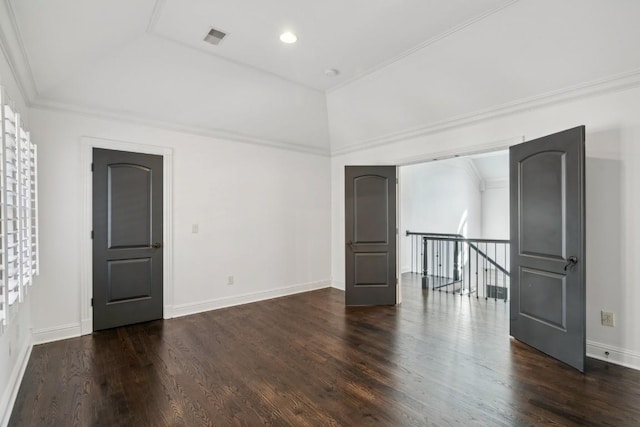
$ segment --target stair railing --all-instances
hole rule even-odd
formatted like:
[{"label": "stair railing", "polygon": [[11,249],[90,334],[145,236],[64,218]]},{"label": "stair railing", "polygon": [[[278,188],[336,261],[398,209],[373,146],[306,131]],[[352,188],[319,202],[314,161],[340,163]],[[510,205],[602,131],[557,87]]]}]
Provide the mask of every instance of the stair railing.
[{"label": "stair railing", "polygon": [[407,231],[405,235],[410,236],[411,254],[411,272],[422,274],[422,287],[436,290],[471,296],[497,299],[508,300],[509,275],[509,240],[466,238],[462,235],[425,232],[417,232]]}]

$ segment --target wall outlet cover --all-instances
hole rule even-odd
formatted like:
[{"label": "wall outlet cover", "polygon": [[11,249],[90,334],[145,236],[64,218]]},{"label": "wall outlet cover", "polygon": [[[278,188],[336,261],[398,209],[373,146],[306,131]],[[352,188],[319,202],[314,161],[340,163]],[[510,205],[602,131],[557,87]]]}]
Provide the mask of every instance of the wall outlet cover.
[{"label": "wall outlet cover", "polygon": [[615,325],[614,313],[612,312],[608,312],[603,310],[602,312],[601,310],[601,324],[604,326],[614,327]]}]

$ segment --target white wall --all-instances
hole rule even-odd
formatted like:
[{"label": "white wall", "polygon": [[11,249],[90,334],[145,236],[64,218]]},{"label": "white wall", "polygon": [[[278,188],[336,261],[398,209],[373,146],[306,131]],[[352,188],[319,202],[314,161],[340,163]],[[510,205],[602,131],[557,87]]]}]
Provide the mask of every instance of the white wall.
[{"label": "white wall", "polygon": [[[18,390],[21,372],[24,368],[31,349],[31,321],[30,316],[32,295],[28,293],[23,303],[15,303],[8,311],[8,320],[9,324],[0,335],[0,425],[6,425],[15,396]],[[12,71],[3,49],[0,54],[0,85],[4,87],[6,95],[15,103],[16,110],[20,113],[23,120],[28,124],[30,123],[28,111],[16,81],[13,77]],[[3,16],[0,20],[0,31],[6,23]]]},{"label": "white wall", "polygon": [[[611,360],[640,368],[640,291],[640,257],[638,215],[640,211],[640,194],[637,189],[640,176],[640,88],[634,87],[623,91],[615,91],[552,104],[477,122],[438,133],[430,133],[397,142],[332,157],[332,268],[335,287],[344,288],[344,165],[369,164],[397,164],[431,158],[444,152],[462,153],[495,147],[504,148],[506,139],[515,143],[523,134],[528,140],[585,123],[587,130],[587,225],[587,327],[588,353],[597,357],[604,357],[604,351],[609,351]],[[615,312],[617,325],[613,328],[600,326],[600,309],[605,309]],[[385,121],[386,105],[381,104],[375,114],[370,110],[370,122]],[[350,100],[356,109],[368,102],[368,98]]]},{"label": "white wall", "polygon": [[509,224],[509,190],[508,181],[501,181],[499,182],[491,182],[485,183],[484,191],[482,191],[482,231],[481,238],[490,239],[509,239],[510,235]]},{"label": "white wall", "polygon": [[[35,341],[79,335],[81,318],[80,308],[80,241],[88,238],[88,230],[82,230],[80,213],[83,205],[81,186],[81,137],[92,137],[173,148],[173,244],[174,266],[173,312],[181,314],[328,285],[330,278],[330,162],[327,157],[249,144],[233,142],[75,114],[32,109],[32,135],[39,143],[40,172],[41,272],[34,289],[32,317]],[[235,285],[227,286],[227,275],[235,275]],[[199,223],[199,234],[192,234],[192,226]]]},{"label": "white wall", "polygon": [[[406,230],[417,232],[427,232],[453,234],[461,234],[467,237],[481,237],[482,210],[479,178],[474,174],[466,159],[453,159],[405,166],[400,168],[400,184],[401,218],[400,238],[402,247],[401,272],[411,271],[411,238],[405,235]],[[418,265],[415,259],[413,264]]]},{"label": "white wall", "polygon": [[520,0],[483,19],[435,40],[413,53],[383,67],[371,74],[330,92],[327,97],[329,123],[332,151],[341,153],[368,144],[391,140],[398,141],[412,137],[422,129],[449,127],[458,120],[504,107],[519,106],[523,99],[539,101],[542,94],[554,94],[614,76],[633,75],[636,81],[640,67],[640,56],[623,51],[630,41],[640,39],[640,26],[636,23],[640,12],[640,2],[630,0],[613,2],[594,0]]}]

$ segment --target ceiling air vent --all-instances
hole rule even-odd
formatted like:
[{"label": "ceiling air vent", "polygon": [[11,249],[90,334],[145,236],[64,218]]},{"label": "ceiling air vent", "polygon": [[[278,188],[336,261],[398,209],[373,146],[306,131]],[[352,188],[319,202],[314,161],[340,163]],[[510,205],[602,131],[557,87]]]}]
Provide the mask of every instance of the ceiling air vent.
[{"label": "ceiling air vent", "polygon": [[225,38],[227,34],[221,31],[212,28],[205,37],[204,40],[205,41],[213,45],[219,45],[220,42]]}]

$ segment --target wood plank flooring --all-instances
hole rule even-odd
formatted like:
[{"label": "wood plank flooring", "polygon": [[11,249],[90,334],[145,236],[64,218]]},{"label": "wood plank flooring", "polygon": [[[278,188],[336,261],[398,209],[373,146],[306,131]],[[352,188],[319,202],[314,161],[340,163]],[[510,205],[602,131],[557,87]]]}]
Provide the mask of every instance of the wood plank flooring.
[{"label": "wood plank flooring", "polygon": [[461,425],[497,426],[554,425],[640,426],[640,372],[590,359],[584,375],[508,337],[508,305],[501,301],[485,300],[421,289],[419,280],[408,280],[403,288],[404,302],[398,307],[344,308],[344,292],[327,289],[170,320],[134,325],[34,347],[10,422],[12,426],[122,425],[127,426],[215,426],[238,425],[350,426]]}]

